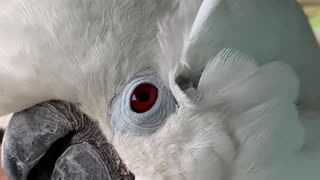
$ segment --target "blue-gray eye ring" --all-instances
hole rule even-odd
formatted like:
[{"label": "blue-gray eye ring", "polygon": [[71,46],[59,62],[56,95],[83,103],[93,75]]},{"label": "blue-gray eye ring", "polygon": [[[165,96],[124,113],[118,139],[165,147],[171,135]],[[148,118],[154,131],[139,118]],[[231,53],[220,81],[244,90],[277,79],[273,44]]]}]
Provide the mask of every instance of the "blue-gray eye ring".
[{"label": "blue-gray eye ring", "polygon": [[121,134],[128,134],[136,136],[141,136],[153,133],[157,131],[163,125],[164,125],[168,117],[174,113],[176,109],[176,103],[173,95],[170,90],[163,82],[155,71],[149,70],[137,74],[129,81],[124,86],[122,91],[113,99],[111,107],[111,121],[112,125],[117,132]]}]

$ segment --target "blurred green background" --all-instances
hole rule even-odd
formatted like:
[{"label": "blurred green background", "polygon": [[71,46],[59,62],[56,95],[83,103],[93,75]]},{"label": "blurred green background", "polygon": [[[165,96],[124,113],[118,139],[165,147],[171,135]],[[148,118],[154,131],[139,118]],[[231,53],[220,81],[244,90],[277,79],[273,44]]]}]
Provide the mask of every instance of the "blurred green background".
[{"label": "blurred green background", "polygon": [[304,8],[305,12],[309,19],[309,21],[317,37],[319,42],[320,42],[320,0],[298,0]]},{"label": "blurred green background", "polygon": [[309,18],[309,20],[315,32],[320,32],[320,5],[307,5],[303,7],[305,8],[304,9],[306,13]]}]

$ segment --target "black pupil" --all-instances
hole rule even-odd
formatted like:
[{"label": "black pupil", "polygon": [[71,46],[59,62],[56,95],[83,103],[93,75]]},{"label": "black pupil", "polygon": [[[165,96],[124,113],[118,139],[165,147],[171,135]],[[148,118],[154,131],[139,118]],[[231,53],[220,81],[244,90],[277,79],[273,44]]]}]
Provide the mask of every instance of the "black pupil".
[{"label": "black pupil", "polygon": [[148,101],[150,97],[148,93],[147,92],[143,92],[139,94],[137,98],[138,98],[139,101],[146,102]]}]

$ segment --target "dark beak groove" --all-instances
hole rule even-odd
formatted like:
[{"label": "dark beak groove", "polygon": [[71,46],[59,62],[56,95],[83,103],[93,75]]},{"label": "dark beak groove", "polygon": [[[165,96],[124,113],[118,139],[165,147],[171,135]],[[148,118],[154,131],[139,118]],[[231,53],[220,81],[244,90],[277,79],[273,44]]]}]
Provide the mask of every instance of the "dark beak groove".
[{"label": "dark beak groove", "polygon": [[13,115],[3,139],[3,159],[2,157],[3,168],[10,180],[68,180],[72,179],[81,180],[130,180],[135,177],[128,171],[115,151],[102,134],[97,123],[79,111],[78,107],[69,103],[57,101],[50,101],[35,106]]}]

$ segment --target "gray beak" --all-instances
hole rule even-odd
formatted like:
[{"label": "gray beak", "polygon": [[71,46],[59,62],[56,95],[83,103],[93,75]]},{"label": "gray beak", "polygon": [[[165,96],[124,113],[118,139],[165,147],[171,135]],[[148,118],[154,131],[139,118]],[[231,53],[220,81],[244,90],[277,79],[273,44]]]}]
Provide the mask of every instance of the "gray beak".
[{"label": "gray beak", "polygon": [[31,108],[15,114],[11,120],[4,136],[3,143],[3,168],[10,180],[68,180],[72,179],[83,180],[101,180],[134,179],[133,175],[128,172],[118,156],[101,132],[96,122],[93,121],[83,114],[74,105],[56,101],[52,101],[37,105]]}]

